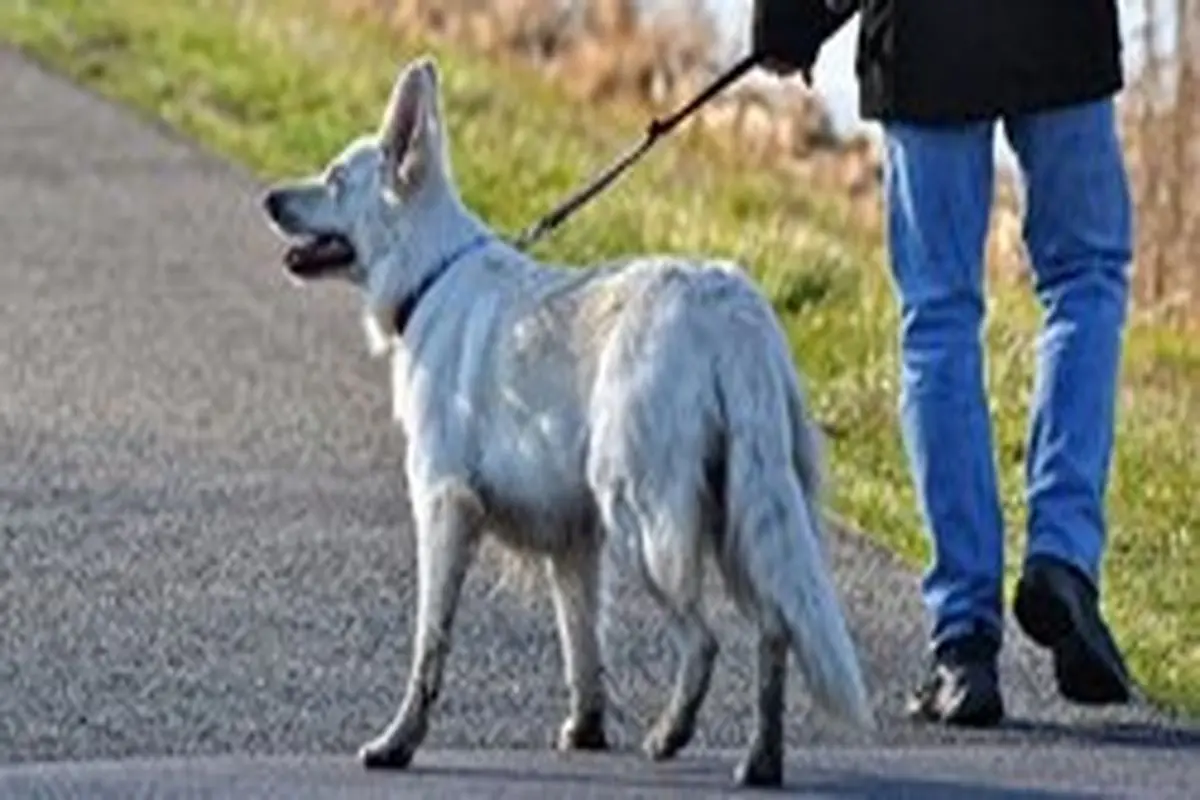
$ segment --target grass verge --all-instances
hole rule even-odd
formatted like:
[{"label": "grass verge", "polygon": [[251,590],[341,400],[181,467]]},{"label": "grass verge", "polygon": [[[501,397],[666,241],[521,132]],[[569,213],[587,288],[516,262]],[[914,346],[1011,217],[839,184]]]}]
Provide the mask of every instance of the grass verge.
[{"label": "grass verge", "polygon": [[[514,231],[538,216],[609,160],[638,133],[636,119],[574,105],[519,65],[498,65],[412,39],[401,41],[374,26],[340,19],[317,0],[9,0],[0,7],[0,36],[87,85],[154,116],[269,178],[312,168],[326,159],[349,134],[373,127],[399,63],[421,51],[434,51],[444,69],[446,106],[456,170],[468,202],[503,230]],[[820,418],[835,433],[830,445],[835,511],[919,566],[927,554],[896,423],[895,312],[877,237],[863,237],[832,200],[812,197],[765,171],[740,168],[675,141],[664,145],[539,249],[544,257],[575,263],[644,250],[708,251],[738,258],[749,266],[782,315]],[[1164,329],[1138,325],[1130,333],[1110,501],[1111,547],[1106,566],[1106,608],[1137,675],[1156,700],[1180,710],[1200,713],[1200,516],[1192,493],[1200,481],[1200,345]],[[1023,545],[1023,456],[1037,310],[1024,292],[1005,288],[994,293],[989,306],[988,373],[1009,546],[1010,583]]]}]

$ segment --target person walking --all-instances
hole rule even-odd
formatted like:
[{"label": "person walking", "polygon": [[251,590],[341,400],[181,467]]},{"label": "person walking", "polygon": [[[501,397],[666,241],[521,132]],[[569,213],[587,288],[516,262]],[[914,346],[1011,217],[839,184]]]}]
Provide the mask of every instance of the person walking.
[{"label": "person walking", "polygon": [[984,382],[984,255],[993,194],[995,125],[1000,125],[1013,148],[1026,193],[1023,235],[1033,268],[1033,288],[1045,314],[1037,345],[1027,456],[1028,541],[1012,609],[1023,632],[1052,653],[1057,689],[1067,700],[1088,705],[1128,702],[1132,680],[1099,608],[1101,565],[1107,542],[1105,496],[1114,441],[1115,413],[1132,247],[1132,208],[1113,100],[1123,86],[1118,9],[1114,0],[860,0],[754,0],[751,42],[763,68],[780,76],[800,72],[808,77],[824,43],[855,13],[861,13],[856,59],[860,115],[882,125],[887,248],[900,314],[900,424],[920,508],[932,542],[932,557],[920,585],[931,618],[929,674],[911,695],[908,710],[916,718],[953,725],[994,725],[1005,715],[996,666],[1002,641],[1004,534]]}]

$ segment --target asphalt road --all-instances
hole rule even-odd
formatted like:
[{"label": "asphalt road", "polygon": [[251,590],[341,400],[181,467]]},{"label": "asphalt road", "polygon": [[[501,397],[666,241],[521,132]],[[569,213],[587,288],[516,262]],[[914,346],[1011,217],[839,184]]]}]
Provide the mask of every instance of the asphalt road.
[{"label": "asphalt road", "polygon": [[[400,698],[407,671],[413,586],[410,521],[400,469],[403,441],[389,425],[385,367],[366,358],[351,293],[298,291],[280,274],[277,244],[262,223],[254,177],[0,48],[0,562],[0,795],[17,795],[52,786],[117,797],[137,781],[161,788],[293,787],[292,796],[314,796],[327,786],[404,796],[447,796],[506,785],[515,797],[574,787],[591,797],[722,787],[725,751],[742,746],[750,717],[751,642],[727,603],[715,609],[723,650],[697,742],[681,765],[653,767],[630,755],[563,762],[545,750],[566,707],[549,602],[495,586],[487,563],[472,573],[458,625],[443,700],[424,757],[437,770],[384,784],[353,769],[352,751],[388,720]],[[856,534],[837,535],[834,563],[886,729],[868,743],[810,714],[800,677],[792,678],[788,736],[800,789],[861,797],[884,785],[916,792],[1030,790],[1169,793],[1200,785],[1200,736],[1143,708],[1084,714],[1054,699],[1045,661],[1013,631],[1002,667],[1011,723],[996,732],[950,733],[916,728],[898,719],[903,693],[920,672],[923,624],[914,575]],[[657,613],[640,590],[625,585],[614,616],[611,639],[620,713],[611,722],[617,745],[632,745],[664,699],[673,658]],[[483,772],[462,774],[471,759]]]}]

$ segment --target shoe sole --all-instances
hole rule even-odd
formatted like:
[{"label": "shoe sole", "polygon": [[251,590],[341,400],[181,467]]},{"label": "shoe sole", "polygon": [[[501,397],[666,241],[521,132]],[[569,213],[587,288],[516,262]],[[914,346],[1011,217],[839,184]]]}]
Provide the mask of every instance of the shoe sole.
[{"label": "shoe sole", "polygon": [[1095,705],[1118,704],[1128,702],[1131,696],[1124,670],[1120,664],[1115,645],[1105,630],[1099,628],[1079,609],[1074,607],[1051,588],[1044,577],[1036,574],[1023,578],[1014,605],[1014,614],[1025,633],[1035,642],[1053,653],[1056,679],[1059,690],[1066,699],[1080,704]]},{"label": "shoe sole", "polygon": [[998,698],[991,699],[982,706],[967,713],[958,713],[947,715],[939,714],[918,699],[910,698],[905,709],[905,716],[914,722],[933,723],[952,727],[971,728],[993,728],[1003,721],[1005,712],[1002,701]]},{"label": "shoe sole", "polygon": [[[1003,720],[1005,713],[1003,699],[997,683],[993,681],[973,699],[962,695],[948,702],[942,695],[930,696],[928,689],[914,691],[908,695],[904,712],[906,717],[913,721],[933,723],[956,727],[985,728],[996,726]],[[950,710],[938,709],[940,705]],[[939,699],[946,702],[939,703]]]},{"label": "shoe sole", "polygon": [[942,720],[943,724],[959,727],[972,728],[990,728],[998,725],[1004,719],[1004,709],[999,697],[988,700],[984,705],[969,712],[950,716]]}]

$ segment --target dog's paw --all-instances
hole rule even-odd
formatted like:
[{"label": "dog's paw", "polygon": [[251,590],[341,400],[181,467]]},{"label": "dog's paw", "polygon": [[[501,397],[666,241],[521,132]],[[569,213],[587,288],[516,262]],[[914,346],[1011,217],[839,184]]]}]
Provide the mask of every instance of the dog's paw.
[{"label": "dog's paw", "polygon": [[694,726],[680,723],[673,718],[669,719],[664,718],[657,723],[646,736],[642,745],[642,751],[650,760],[659,761],[671,758],[687,745],[693,737],[694,731]]},{"label": "dog's paw", "polygon": [[603,751],[609,748],[603,724],[603,715],[597,712],[587,714],[581,717],[569,717],[560,728],[557,741],[557,749],[561,751],[581,750],[586,751]]},{"label": "dog's paw", "polygon": [[399,737],[383,735],[363,745],[358,752],[358,759],[364,768],[382,770],[401,770],[408,767],[415,753],[416,747],[411,745]]},{"label": "dog's paw", "polygon": [[783,782],[783,758],[780,748],[754,743],[741,762],[735,768],[733,778],[736,785],[742,787],[781,787]]}]

